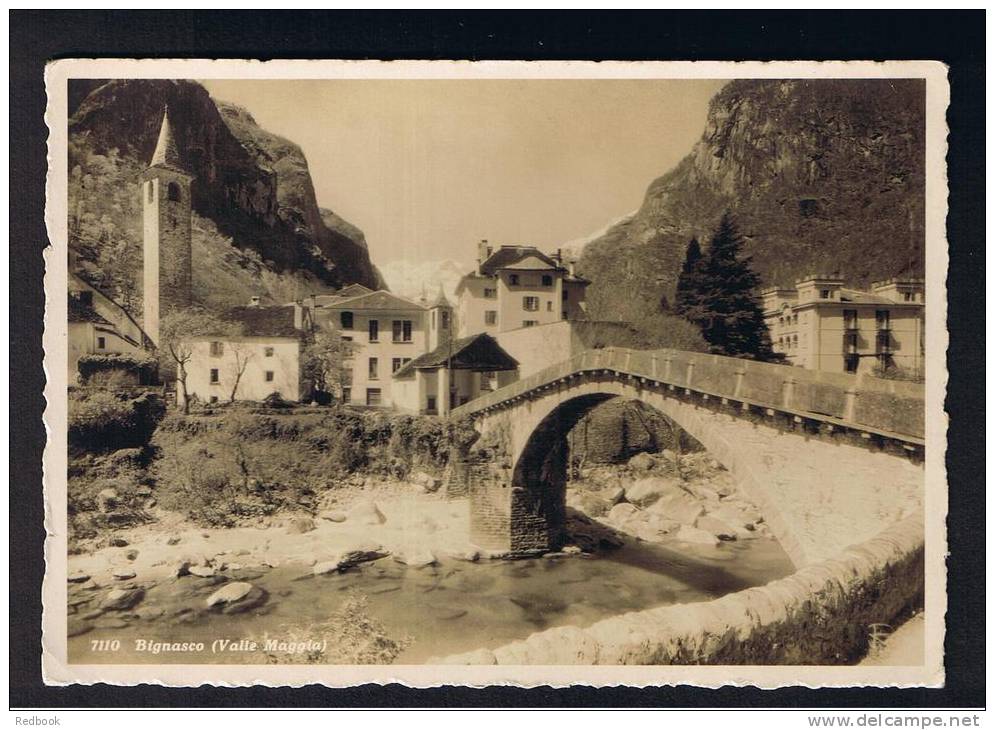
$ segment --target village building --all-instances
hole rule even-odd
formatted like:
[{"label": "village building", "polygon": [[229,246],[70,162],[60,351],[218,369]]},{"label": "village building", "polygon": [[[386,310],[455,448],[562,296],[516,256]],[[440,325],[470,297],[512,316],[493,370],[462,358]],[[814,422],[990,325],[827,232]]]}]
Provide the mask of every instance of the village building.
[{"label": "village building", "polygon": [[477,269],[461,278],[456,290],[458,301],[458,336],[465,337],[471,334],[483,332],[494,334],[566,320],[576,320],[585,318],[585,293],[588,281],[576,275],[572,263],[564,264],[560,251],[550,257],[533,246],[501,246],[496,250],[485,240],[478,245]]},{"label": "village building", "polygon": [[[303,350],[313,330],[310,309],[299,304],[280,306],[261,306],[255,297],[250,305],[231,309],[224,313],[223,318],[238,334],[208,335],[184,339],[184,347],[191,354],[185,366],[187,395],[204,403],[227,402],[231,400],[260,401],[276,393],[284,400],[297,401],[309,400],[312,392],[311,383],[305,379],[302,370]],[[177,400],[182,401],[182,393],[178,387]]]},{"label": "village building", "polygon": [[393,401],[396,409],[407,413],[445,416],[454,408],[518,379],[518,362],[505,351],[492,336],[486,333],[480,333],[466,337],[445,341],[429,352],[423,354],[404,365],[393,376]]},{"label": "village building", "polygon": [[345,404],[389,408],[394,405],[393,375],[414,359],[450,340],[454,324],[452,307],[441,291],[435,301],[429,303],[425,300],[416,302],[384,290],[375,291],[354,283],[333,294],[311,296],[305,302],[311,310],[316,326],[339,334],[351,347],[351,357],[343,364],[346,371],[340,399]]},{"label": "village building", "polygon": [[924,361],[924,282],[920,279],[892,279],[872,284],[870,292],[846,288],[844,280],[834,276],[811,276],[798,282],[795,288],[770,288],[762,292],[764,315],[775,352],[783,354],[790,364],[805,368],[857,374],[869,374],[883,368],[900,368],[915,376],[922,376]]}]

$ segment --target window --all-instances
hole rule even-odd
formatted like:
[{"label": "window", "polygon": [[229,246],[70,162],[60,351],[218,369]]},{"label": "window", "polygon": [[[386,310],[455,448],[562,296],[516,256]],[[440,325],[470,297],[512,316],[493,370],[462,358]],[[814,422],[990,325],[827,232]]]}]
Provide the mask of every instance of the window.
[{"label": "window", "polygon": [[375,319],[371,319],[368,324],[369,342],[378,342],[379,338],[379,322]]},{"label": "window", "polygon": [[890,314],[889,310],[876,310],[875,316],[876,318],[876,323],[878,330],[886,330],[890,329]]},{"label": "window", "polygon": [[106,342],[105,337],[101,336],[97,338],[97,349],[105,349],[106,345]]},{"label": "window", "polygon": [[567,320],[568,318],[568,312],[565,310],[564,309],[561,313],[561,317],[563,320]]},{"label": "window", "polygon": [[168,193],[168,199],[171,201],[177,202],[181,201],[181,195],[180,186],[174,182],[170,182],[167,189]]},{"label": "window", "polygon": [[210,369],[209,379],[211,384],[219,384],[219,369],[215,368]]},{"label": "window", "polygon": [[798,337],[799,336],[795,335],[793,337],[792,346],[797,349],[798,343]]},{"label": "window", "polygon": [[392,320],[392,336],[393,342],[411,342],[412,338],[412,322],[409,320]]},{"label": "window", "polygon": [[484,288],[483,293],[484,298],[493,299],[497,297],[497,290],[493,288]]},{"label": "window", "polygon": [[378,380],[378,358],[374,357],[369,358],[368,365],[368,380]]},{"label": "window", "polygon": [[382,402],[382,394],[380,388],[368,388],[366,391],[366,405],[371,406],[379,406]]},{"label": "window", "polygon": [[914,296],[912,292],[905,292],[904,291],[903,296],[905,302],[911,302],[914,300]]},{"label": "window", "polygon": [[844,356],[845,373],[856,373],[859,365],[859,356],[855,354],[848,354]]},{"label": "window", "polygon": [[147,201],[151,204],[154,200],[154,190],[152,181],[151,180],[146,183],[147,193]]},{"label": "window", "polygon": [[551,301],[547,301],[547,312],[551,312],[552,310],[552,301],[550,300]]},{"label": "window", "polygon": [[392,374],[397,372],[402,366],[402,358],[392,358],[392,364],[391,368],[392,370]]},{"label": "window", "polygon": [[562,291],[562,300],[566,302],[569,298],[569,292],[565,287]]},{"label": "window", "polygon": [[430,413],[435,413],[437,409],[437,400],[435,396],[427,396],[427,405],[426,410]]},{"label": "window", "polygon": [[352,396],[350,387],[342,387],[342,396],[341,398],[343,403],[347,403],[351,402]]},{"label": "window", "polygon": [[265,371],[265,381],[268,382],[273,382],[274,380],[274,371],[273,371],[267,370],[269,371]]},{"label": "window", "polygon": [[485,325],[496,325],[497,321],[497,310],[486,310],[485,313]]},{"label": "window", "polygon": [[224,349],[223,343],[219,341],[212,341],[210,344],[210,355],[213,357],[219,357],[223,355]]},{"label": "window", "polygon": [[441,310],[440,314],[441,316],[441,320],[440,329],[445,330],[449,329],[449,316],[450,314],[448,310]]},{"label": "window", "polygon": [[539,325],[538,321],[532,320],[525,320],[522,324],[523,327],[531,327]]},{"label": "window", "polygon": [[793,324],[798,324],[798,315],[799,314],[795,313],[792,318],[792,320]]},{"label": "window", "polygon": [[542,275],[542,286],[553,286],[553,277],[550,275]]},{"label": "window", "polygon": [[848,309],[843,311],[844,319],[844,326],[846,330],[854,330],[858,329],[858,318],[857,310]]},{"label": "window", "polygon": [[538,311],[539,307],[539,298],[534,296],[523,296],[523,309],[526,311]]},{"label": "window", "polygon": [[824,289],[820,291],[820,298],[823,299],[829,299],[831,295],[831,294],[830,290]]},{"label": "window", "polygon": [[210,396],[209,401],[210,403],[214,404],[219,402],[219,399],[217,395],[214,395]]},{"label": "window", "polygon": [[354,323],[354,316],[353,312],[349,311],[344,311],[340,313],[340,320],[341,328],[347,330],[353,329]]},{"label": "window", "polygon": [[516,287],[519,283],[519,275],[515,274],[511,274],[509,277],[509,284]]},{"label": "window", "polygon": [[267,357],[272,357],[274,354],[274,347],[270,346],[266,346],[264,349],[264,356]]}]

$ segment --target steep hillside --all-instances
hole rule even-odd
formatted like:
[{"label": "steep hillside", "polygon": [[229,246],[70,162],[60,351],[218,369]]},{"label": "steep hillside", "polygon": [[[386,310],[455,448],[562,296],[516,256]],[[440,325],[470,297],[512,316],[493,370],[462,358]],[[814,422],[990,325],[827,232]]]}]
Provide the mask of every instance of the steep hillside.
[{"label": "steep hillside", "polygon": [[164,106],[169,106],[172,125],[183,160],[196,177],[193,185],[195,297],[212,302],[244,301],[250,294],[265,293],[275,299],[290,291],[309,291],[356,282],[376,288],[383,282],[369,258],[361,231],[339,218],[335,227],[328,227],[317,204],[306,160],[298,146],[261,129],[247,112],[231,105],[215,102],[203,87],[192,81],[153,80],[73,81],[69,100],[76,105],[70,117],[70,228],[91,275],[115,289],[127,288],[139,271],[141,259],[141,214],[137,183],[155,145]]},{"label": "steep hillside", "polygon": [[672,170],[651,183],[639,210],[584,247],[578,270],[593,281],[588,297],[595,316],[616,317],[622,291],[638,295],[630,298],[653,308],[664,297],[671,299],[688,240],[695,235],[705,244],[723,211],[730,209],[746,239],[746,249],[765,284],[788,284],[810,272],[837,272],[857,286],[899,274],[922,275],[924,248],[924,85],[917,80],[738,80],[730,83],[712,99],[705,132],[690,154]]}]

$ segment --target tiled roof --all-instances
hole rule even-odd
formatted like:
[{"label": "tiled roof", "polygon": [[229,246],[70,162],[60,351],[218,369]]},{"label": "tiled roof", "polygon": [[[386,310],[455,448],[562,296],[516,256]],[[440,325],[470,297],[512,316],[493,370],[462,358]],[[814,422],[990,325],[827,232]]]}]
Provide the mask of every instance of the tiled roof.
[{"label": "tiled roof", "polygon": [[563,269],[554,260],[533,246],[502,246],[481,264],[481,273],[492,277],[498,270],[510,268],[526,268],[536,270],[550,270]]},{"label": "tiled roof", "polygon": [[77,296],[69,292],[68,303],[68,322],[88,322],[106,324],[111,324],[106,319],[96,312],[92,305],[84,302]]},{"label": "tiled roof", "polygon": [[402,377],[412,374],[416,369],[432,369],[444,366],[450,363],[453,369],[465,369],[483,371],[499,371],[512,370],[518,367],[518,362],[503,349],[491,335],[481,333],[454,341],[450,344],[443,344],[433,350],[418,357],[403,366],[393,376]]},{"label": "tiled roof", "polygon": [[335,292],[335,296],[345,298],[349,298],[373,292],[373,290],[358,283],[349,285]]},{"label": "tiled roof", "polygon": [[386,291],[381,290],[327,303],[326,308],[357,310],[412,310],[425,311],[426,308],[422,305]]},{"label": "tiled roof", "polygon": [[228,310],[223,317],[227,320],[242,326],[242,335],[249,336],[300,337],[302,332],[295,327],[295,309],[293,305],[286,306],[252,306],[238,307]]}]

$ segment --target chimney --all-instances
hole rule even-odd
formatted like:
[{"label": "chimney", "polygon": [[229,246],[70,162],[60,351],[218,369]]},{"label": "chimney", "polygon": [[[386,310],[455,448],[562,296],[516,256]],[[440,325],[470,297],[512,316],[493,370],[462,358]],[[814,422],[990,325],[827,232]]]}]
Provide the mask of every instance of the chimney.
[{"label": "chimney", "polygon": [[557,248],[555,253],[552,257],[555,262],[559,265],[562,265],[563,261],[562,252],[562,248]]},{"label": "chimney", "polygon": [[261,299],[259,295],[255,295],[250,297],[249,306],[254,307],[259,307]]},{"label": "chimney", "polygon": [[482,264],[491,256],[492,249],[489,245],[487,239],[482,239],[478,244],[477,271],[478,275],[482,274]]},{"label": "chimney", "polygon": [[570,276],[575,276],[576,274],[575,272],[576,260],[571,258],[568,262],[568,268]]}]

